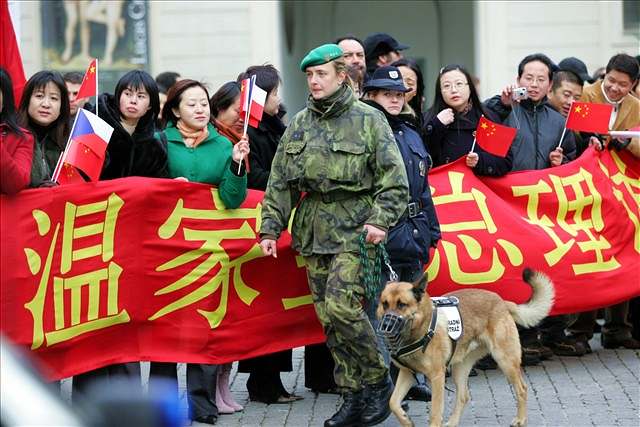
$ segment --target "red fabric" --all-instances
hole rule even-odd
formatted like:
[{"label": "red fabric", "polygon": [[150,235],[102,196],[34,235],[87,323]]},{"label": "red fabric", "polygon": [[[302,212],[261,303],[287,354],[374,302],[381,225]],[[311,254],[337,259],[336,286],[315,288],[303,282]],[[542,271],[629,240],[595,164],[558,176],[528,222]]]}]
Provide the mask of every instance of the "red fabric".
[{"label": "red fabric", "polygon": [[0,0],[0,33],[2,42],[0,44],[0,67],[4,68],[10,76],[12,81],[15,103],[19,105],[26,80],[23,65],[15,34],[9,11],[7,0]]},{"label": "red fabric", "polygon": [[506,157],[512,142],[517,132],[517,129],[498,124],[491,121],[482,116],[479,121],[476,131],[476,140],[482,149],[497,156]]},{"label": "red fabric", "polygon": [[73,138],[69,146],[66,151],[65,159],[65,163],[74,166],[83,172],[92,181],[98,181],[102,169],[107,145],[104,140],[95,134],[85,134]]},{"label": "red fabric", "polygon": [[23,135],[19,135],[11,131],[6,124],[0,124],[0,183],[1,193],[12,195],[28,187],[30,183],[30,178],[34,145],[34,140],[29,131],[22,129]]},{"label": "red fabric", "polygon": [[566,128],[577,131],[606,134],[609,129],[609,122],[613,108],[610,104],[591,103],[581,102],[573,102],[567,118]]},{"label": "red fabric", "polygon": [[[263,257],[257,243],[262,192],[250,190],[247,200],[237,209],[222,212],[216,191],[204,184],[137,177],[24,191],[16,197],[0,197],[0,329],[10,340],[27,349],[48,369],[51,379],[65,377],[110,364],[140,360],[171,361],[219,364],[322,341],[323,335],[310,299],[303,261],[290,247],[290,236],[285,232],[278,242],[278,258]],[[456,289],[479,288],[494,291],[508,300],[520,303],[529,299],[531,290],[520,278],[525,266],[546,272],[555,283],[556,297],[552,314],[572,313],[606,306],[640,295],[640,230],[638,205],[640,161],[625,153],[589,149],[577,160],[555,168],[514,173],[501,178],[476,177],[462,160],[431,170],[429,178],[443,236],[428,265],[429,293],[434,297]],[[114,320],[117,315],[120,322],[111,324],[91,323]]]},{"label": "red fabric", "polygon": [[80,87],[78,91],[77,98],[93,97],[97,95],[97,59],[93,59],[89,65],[84,75],[83,80]]},{"label": "red fabric", "polygon": [[62,168],[60,172],[56,181],[59,185],[78,184],[87,182],[86,181],[74,166],[66,162],[62,164]]}]

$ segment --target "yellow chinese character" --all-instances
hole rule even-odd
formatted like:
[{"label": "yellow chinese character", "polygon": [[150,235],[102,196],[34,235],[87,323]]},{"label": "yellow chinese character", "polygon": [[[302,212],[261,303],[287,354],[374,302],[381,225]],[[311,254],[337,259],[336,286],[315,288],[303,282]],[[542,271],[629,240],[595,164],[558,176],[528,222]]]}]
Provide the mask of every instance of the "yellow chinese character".
[{"label": "yellow chinese character", "polygon": [[[248,306],[260,293],[246,285],[241,276],[241,264],[263,256],[260,248],[257,242],[245,253],[232,261],[221,245],[222,241],[228,239],[256,239],[255,230],[251,228],[248,222],[244,221],[240,227],[235,229],[199,230],[184,227],[182,231],[186,241],[203,241],[202,245],[198,248],[185,253],[157,267],[155,271],[167,271],[195,261],[204,255],[207,257],[184,276],[156,292],[155,295],[162,295],[178,291],[195,283],[219,265],[219,269],[209,280],[186,295],[162,308],[152,315],[148,320],[154,320],[207,298],[222,287],[219,307],[213,311],[197,310],[208,321],[211,328],[219,327],[226,314],[228,302],[229,282],[233,274],[233,288],[241,300]],[[223,205],[218,196],[217,190],[211,189],[215,209],[207,210],[186,208],[182,199],[179,199],[172,213],[158,231],[159,238],[170,239],[175,235],[183,219],[205,220],[256,219],[260,218],[258,207],[251,209],[218,210],[217,207]],[[259,228],[258,222],[255,229]]]},{"label": "yellow chinese character", "polygon": [[[486,202],[486,195],[473,187],[468,193],[462,190],[464,174],[459,172],[449,172],[448,176],[452,191],[449,195],[437,195],[432,187],[433,200],[435,206],[470,202],[474,203],[480,218],[481,219],[447,224],[440,222],[441,232],[456,232],[476,230],[485,230],[490,234],[495,234],[497,229]],[[492,248],[492,259],[490,268],[484,271],[470,272],[463,271],[459,262],[457,245],[448,241],[443,240],[441,246],[445,253],[449,266],[451,278],[455,283],[462,285],[472,285],[495,282],[504,275],[505,268],[500,258],[496,247]],[[482,255],[482,248],[479,242],[470,235],[459,233],[457,236],[469,257],[476,262]],[[495,240],[505,253],[509,262],[515,266],[521,265],[523,261],[522,252],[512,243],[503,239]],[[440,253],[438,248],[427,271],[430,280],[435,280],[440,268]]]},{"label": "yellow chinese character", "polygon": [[[34,297],[25,307],[30,311],[34,321],[32,349],[39,348],[46,341],[47,346],[68,340],[84,333],[123,323],[129,322],[130,318],[126,310],[118,311],[118,281],[123,268],[111,261],[107,267],[71,277],[60,277],[54,274],[53,281],[53,297],[54,331],[45,331],[44,316],[53,260],[61,224],[57,223],[55,227],[43,269],[40,255],[32,248],[24,248],[31,273],[35,276],[41,272],[38,288]],[[78,206],[67,202],[64,219],[60,273],[67,273],[71,270],[72,262],[101,255],[102,262],[112,260],[114,251],[113,242],[118,212],[124,203],[117,195],[111,194],[107,200],[101,202]],[[51,227],[51,220],[45,212],[35,209],[32,214],[36,222],[40,237],[49,234]],[[101,235],[102,244],[73,250],[73,240],[93,235]],[[83,216],[97,214],[105,211],[105,220],[98,223],[76,227],[76,219]],[[101,283],[106,281],[107,305],[106,313],[100,313],[100,305]],[[81,289],[88,286],[87,311],[86,320],[81,319],[81,309],[83,305]],[[70,316],[65,311],[65,298],[70,298]]]},{"label": "yellow chinese character", "polygon": [[[640,208],[640,179],[626,175],[627,170],[627,166],[615,151],[609,151],[613,159],[617,169],[611,177],[605,165],[599,160],[600,167],[603,171],[613,182],[613,192],[616,199],[620,201],[634,227],[634,249],[640,254],[640,219],[638,215]],[[635,206],[630,206],[624,196],[624,193],[628,194],[635,203]]]},{"label": "yellow chinese character", "polygon": [[[575,275],[597,272],[611,271],[621,266],[613,255],[608,261],[604,259],[603,251],[612,247],[600,233],[604,227],[601,207],[602,199],[593,182],[593,177],[586,169],[581,168],[576,174],[564,177],[549,175],[549,179],[553,187],[541,180],[535,185],[523,186],[514,186],[512,190],[515,197],[528,196],[527,211],[527,222],[540,227],[550,236],[556,247],[552,250],[543,254],[549,266],[555,266],[562,258],[575,244],[584,253],[591,251],[595,253],[595,261],[581,264],[571,264]],[[554,222],[546,215],[539,216],[538,211],[541,194],[553,194],[558,197],[558,207],[555,222],[570,237],[565,243],[554,229]],[[590,208],[590,218],[584,218],[585,209]],[[576,240],[586,234],[587,240]]]}]

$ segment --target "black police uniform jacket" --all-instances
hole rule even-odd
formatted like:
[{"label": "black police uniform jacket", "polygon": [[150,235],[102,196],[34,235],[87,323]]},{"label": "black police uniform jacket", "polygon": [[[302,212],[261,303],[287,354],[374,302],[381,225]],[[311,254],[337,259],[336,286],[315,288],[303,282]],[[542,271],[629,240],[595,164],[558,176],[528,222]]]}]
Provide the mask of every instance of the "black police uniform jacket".
[{"label": "black police uniform jacket", "polygon": [[428,172],[433,162],[422,139],[416,129],[410,124],[413,120],[407,115],[393,116],[388,114],[383,107],[369,99],[366,103],[378,109],[384,113],[392,130],[398,147],[404,162],[408,180],[410,201],[417,210],[414,217],[414,211],[410,212],[408,207],[396,225],[389,230],[386,246],[392,265],[401,265],[414,266],[417,260],[423,263],[429,262],[429,249],[436,246],[441,237],[440,227],[428,182]]},{"label": "black police uniform jacket", "polygon": [[[425,121],[424,130],[425,140],[434,162],[434,166],[438,166],[452,162],[468,154],[473,146],[477,125],[482,112],[474,108],[465,113],[455,113],[453,122],[446,126],[437,118],[436,113],[429,113]],[[510,150],[505,158],[486,152],[476,143],[474,150],[478,155],[478,163],[472,170],[476,175],[502,176],[512,170],[512,154]],[[494,114],[488,113],[485,117],[495,122],[501,121]]]},{"label": "black police uniform jacket", "polygon": [[155,124],[150,113],[140,119],[132,136],[124,129],[120,122],[120,113],[117,101],[113,95],[105,93],[99,96],[98,103],[98,116],[114,128],[114,130],[107,148],[107,154],[100,179],[104,180],[135,176],[165,178],[169,177],[166,151],[161,142],[154,137]]}]

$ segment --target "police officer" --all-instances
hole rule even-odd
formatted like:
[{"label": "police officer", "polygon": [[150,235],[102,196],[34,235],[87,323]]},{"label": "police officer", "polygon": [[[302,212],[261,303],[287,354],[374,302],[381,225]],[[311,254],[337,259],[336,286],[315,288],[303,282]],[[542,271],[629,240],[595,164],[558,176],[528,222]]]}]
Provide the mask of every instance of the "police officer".
[{"label": "police officer", "polygon": [[[383,66],[376,70],[369,81],[364,85],[365,103],[381,111],[388,121],[403,159],[407,174],[409,186],[410,201],[398,223],[389,230],[387,241],[385,245],[392,268],[398,276],[398,280],[413,282],[423,274],[424,266],[429,260],[429,251],[431,247],[435,248],[441,237],[440,229],[427,178],[427,173],[431,165],[431,159],[422,138],[410,123],[416,122],[413,118],[414,113],[405,102],[405,93],[410,90],[405,87],[400,70],[394,66]],[[409,390],[407,398],[426,401],[430,400],[430,392],[426,386],[425,377],[421,374],[418,383]],[[376,325],[375,313],[378,301],[368,302],[367,312],[373,324]],[[388,351],[381,342],[385,361],[389,363]],[[395,365],[391,365],[393,381],[398,375]],[[383,284],[390,279],[389,271],[382,269],[385,273]]]},{"label": "police officer", "polygon": [[323,326],[329,348],[336,363],[334,377],[343,394],[343,403],[339,411],[324,423],[325,427],[356,425],[374,425],[385,420],[390,413],[388,401],[393,391],[387,368],[377,346],[375,333],[362,306],[364,291],[359,253],[359,235],[366,233],[366,243],[379,244],[384,242],[387,230],[394,225],[405,210],[408,202],[408,185],[404,165],[392,133],[382,113],[358,101],[347,81],[347,69],[341,48],[334,44],[326,44],[310,51],[299,66],[306,74],[310,95],[306,108],[293,118],[277,149],[263,203],[260,236],[263,253],[276,257],[276,241],[287,225],[293,208],[297,206],[292,227],[292,245],[305,259],[309,284],[318,317]]}]

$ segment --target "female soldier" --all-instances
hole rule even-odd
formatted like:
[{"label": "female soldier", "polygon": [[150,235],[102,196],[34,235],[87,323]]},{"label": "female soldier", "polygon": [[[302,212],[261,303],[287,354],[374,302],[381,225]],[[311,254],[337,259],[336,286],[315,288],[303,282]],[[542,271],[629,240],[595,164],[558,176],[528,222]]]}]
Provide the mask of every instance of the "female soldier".
[{"label": "female soldier", "polygon": [[9,75],[4,69],[0,67],[0,189],[2,194],[14,194],[29,186],[34,144],[33,138],[30,132],[20,127],[17,123],[12,83]]},{"label": "female soldier", "polygon": [[45,70],[36,73],[26,83],[19,109],[19,124],[31,131],[35,138],[31,174],[31,187],[37,187],[51,184],[51,177],[59,158],[65,147],[69,133],[69,116],[70,112],[68,92],[62,76],[58,72]]},{"label": "female soldier", "polygon": [[[202,83],[189,79],[183,79],[174,84],[167,93],[167,99],[162,112],[163,122],[167,125],[160,138],[167,143],[168,166],[170,177],[191,181],[211,184],[218,186],[218,193],[226,208],[235,209],[246,199],[247,189],[247,179],[244,169],[239,167],[242,158],[249,153],[249,146],[246,138],[233,145],[230,141],[219,134],[210,122],[210,109],[208,92]],[[187,383],[189,415],[192,420],[209,424],[215,424],[220,408],[216,404],[216,389],[217,365],[199,364],[188,363],[187,368]],[[176,364],[152,362],[151,375],[169,376],[176,378]],[[220,402],[225,413],[235,411]]]},{"label": "female soldier", "polygon": [[342,51],[337,45],[329,44],[311,50],[299,66],[306,74],[310,94],[306,108],[295,116],[278,146],[263,203],[260,244],[264,254],[276,257],[276,241],[287,225],[293,208],[297,206],[292,227],[293,248],[299,251],[304,258],[316,312],[323,326],[328,345],[336,363],[334,375],[337,384],[343,391],[343,403],[339,411],[323,424],[328,427],[353,425],[373,425],[383,421],[390,413],[388,402],[392,389],[385,364],[376,344],[376,336],[361,304],[364,294],[359,253],[359,236],[364,233],[367,243],[379,244],[384,241],[387,229],[395,223],[407,207],[408,185],[403,163],[391,131],[380,112],[357,100],[351,88],[346,84],[347,70]]},{"label": "female soldier", "polygon": [[466,155],[466,164],[478,175],[502,176],[510,171],[512,167],[512,157],[511,150],[505,159],[486,152],[476,144],[473,152],[470,152],[472,147],[478,122],[483,114],[492,121],[499,121],[497,117],[485,110],[479,100],[475,87],[472,83],[470,74],[462,67],[458,65],[449,65],[441,69],[435,85],[435,96],[433,104],[425,116],[425,134],[428,147],[436,166],[448,163]]}]

